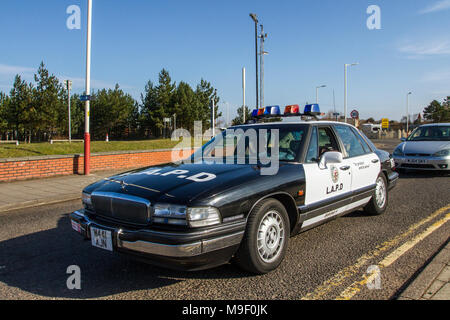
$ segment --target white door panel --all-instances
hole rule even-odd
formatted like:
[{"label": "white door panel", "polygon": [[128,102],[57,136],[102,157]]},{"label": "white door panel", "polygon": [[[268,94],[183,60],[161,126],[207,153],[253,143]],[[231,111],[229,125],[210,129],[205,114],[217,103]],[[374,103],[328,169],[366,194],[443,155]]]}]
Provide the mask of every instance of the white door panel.
[{"label": "white door panel", "polygon": [[[328,164],[326,169],[320,169],[318,163],[304,164],[306,183],[305,205],[309,205],[321,201],[350,192],[351,190],[352,177],[351,162],[345,159],[341,164]],[[342,170],[349,166],[349,170]]]},{"label": "white door panel", "polygon": [[352,191],[358,190],[375,184],[380,171],[380,161],[378,157],[375,153],[372,153],[361,156],[348,159],[351,163],[352,171]]}]

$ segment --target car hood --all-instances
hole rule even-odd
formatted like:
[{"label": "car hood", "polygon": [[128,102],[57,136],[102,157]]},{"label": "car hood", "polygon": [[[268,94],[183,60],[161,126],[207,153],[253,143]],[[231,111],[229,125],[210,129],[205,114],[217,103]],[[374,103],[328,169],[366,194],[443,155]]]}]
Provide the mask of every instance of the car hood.
[{"label": "car hood", "polygon": [[403,153],[408,154],[433,154],[441,150],[445,149],[450,148],[450,142],[446,141],[406,141],[399,145]]},{"label": "car hood", "polygon": [[186,164],[177,164],[173,163],[164,165],[148,167],[143,169],[131,171],[104,179],[85,188],[84,192],[90,193],[95,191],[119,193],[132,195],[145,198],[153,202],[167,202],[183,204],[187,204],[200,197],[209,197],[215,194],[223,191],[239,183],[251,181],[260,177],[261,167],[257,165],[217,164],[198,163]]}]

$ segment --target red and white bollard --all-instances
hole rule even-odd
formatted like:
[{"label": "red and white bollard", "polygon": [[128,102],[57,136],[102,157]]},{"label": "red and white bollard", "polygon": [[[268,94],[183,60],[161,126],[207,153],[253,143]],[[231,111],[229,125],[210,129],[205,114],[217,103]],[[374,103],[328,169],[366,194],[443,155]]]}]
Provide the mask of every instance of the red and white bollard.
[{"label": "red and white bollard", "polygon": [[104,141],[109,142],[109,137],[107,133],[106,136],[106,140]]}]

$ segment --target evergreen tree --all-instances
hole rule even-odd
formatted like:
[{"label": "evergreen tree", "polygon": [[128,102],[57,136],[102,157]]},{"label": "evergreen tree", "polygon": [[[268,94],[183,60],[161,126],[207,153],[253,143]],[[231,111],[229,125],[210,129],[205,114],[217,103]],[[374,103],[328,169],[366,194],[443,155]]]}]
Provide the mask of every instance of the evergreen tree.
[{"label": "evergreen tree", "polygon": [[130,123],[131,116],[136,106],[135,100],[128,94],[126,94],[120,89],[118,84],[116,84],[115,89],[103,89],[96,92],[92,97],[91,105],[92,125],[92,134],[95,139],[104,140],[107,133],[110,137],[117,138],[122,138],[127,135]]},{"label": "evergreen tree", "polygon": [[141,133],[147,132],[147,134],[152,134],[156,125],[155,121],[153,119],[153,113],[157,106],[157,91],[155,87],[151,81],[148,81],[145,87],[145,90],[143,94],[141,94],[141,102],[140,109],[139,122],[144,132]]},{"label": "evergreen tree", "polygon": [[33,89],[32,85],[27,83],[18,75],[16,75],[10,95],[9,103],[7,104],[6,117],[10,129],[14,130],[14,138],[19,139],[26,136],[29,142],[38,120],[37,117],[37,111],[33,103]]},{"label": "evergreen tree", "polygon": [[36,124],[34,128],[46,131],[51,135],[57,133],[59,117],[57,116],[65,109],[64,98],[64,90],[60,82],[54,75],[50,75],[43,62],[41,62],[37,73],[34,77],[36,83],[36,87],[33,91],[34,100],[33,102],[38,116]]},{"label": "evergreen tree", "polygon": [[439,101],[435,100],[434,100],[423,110],[424,118],[427,120],[435,122],[443,122],[445,119],[445,108]]},{"label": "evergreen tree", "polygon": [[211,104],[213,97],[215,104],[215,119],[216,119],[222,116],[222,113],[218,111],[219,109],[219,103],[220,99],[215,93],[215,89],[211,85],[211,84],[203,79],[202,78],[200,84],[197,85],[196,93],[199,103],[199,116],[197,120],[202,122],[202,126],[204,130],[209,129],[211,126],[210,120],[211,116]]},{"label": "evergreen tree", "polygon": [[[233,126],[237,125],[241,125],[244,124],[243,119],[243,114],[244,109],[242,105],[237,111],[238,116],[232,120],[232,124]],[[251,117],[252,113],[252,112],[247,106],[245,106],[245,111],[246,116],[245,118],[247,122]]]}]

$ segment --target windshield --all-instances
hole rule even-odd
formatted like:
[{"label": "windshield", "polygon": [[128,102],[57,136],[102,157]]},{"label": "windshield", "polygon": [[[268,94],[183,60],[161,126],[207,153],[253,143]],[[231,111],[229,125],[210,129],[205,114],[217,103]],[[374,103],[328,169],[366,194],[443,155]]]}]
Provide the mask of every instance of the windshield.
[{"label": "windshield", "polygon": [[262,126],[240,127],[234,127],[226,130],[209,141],[200,149],[193,154],[194,161],[202,159],[219,161],[222,163],[255,164],[261,162],[261,159],[267,159],[267,157],[278,158],[278,161],[296,161],[304,142],[307,127],[298,125],[292,126],[281,126],[277,127],[260,125]]},{"label": "windshield", "polygon": [[424,126],[418,128],[408,137],[407,141],[450,141],[450,126]]}]

